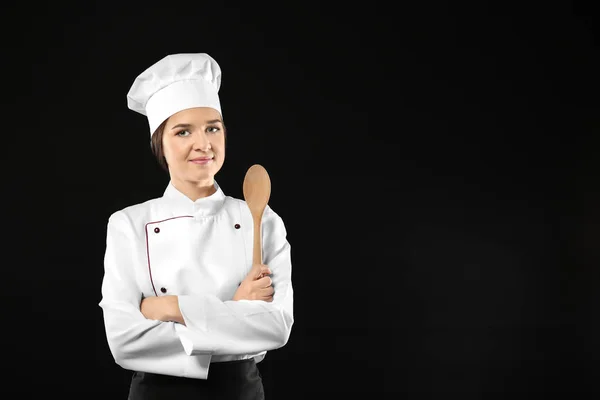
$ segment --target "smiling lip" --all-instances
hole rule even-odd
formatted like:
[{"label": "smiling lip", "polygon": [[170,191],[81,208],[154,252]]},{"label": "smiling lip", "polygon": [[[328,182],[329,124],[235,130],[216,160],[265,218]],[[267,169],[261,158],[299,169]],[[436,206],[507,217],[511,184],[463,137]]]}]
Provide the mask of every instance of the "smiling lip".
[{"label": "smiling lip", "polygon": [[197,158],[189,161],[195,164],[206,164],[212,161],[214,159],[210,157],[204,157],[200,158]]}]

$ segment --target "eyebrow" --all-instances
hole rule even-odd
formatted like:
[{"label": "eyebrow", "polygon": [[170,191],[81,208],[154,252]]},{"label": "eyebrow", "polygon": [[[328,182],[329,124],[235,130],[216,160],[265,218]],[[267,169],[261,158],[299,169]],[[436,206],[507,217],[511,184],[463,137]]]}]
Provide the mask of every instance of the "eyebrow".
[{"label": "eyebrow", "polygon": [[[178,128],[188,128],[192,127],[192,124],[184,123],[180,123],[182,124],[178,124],[172,127],[171,130]],[[222,121],[219,119],[212,119],[214,120],[209,120],[204,123],[206,124],[210,124],[221,123],[222,125]]]}]

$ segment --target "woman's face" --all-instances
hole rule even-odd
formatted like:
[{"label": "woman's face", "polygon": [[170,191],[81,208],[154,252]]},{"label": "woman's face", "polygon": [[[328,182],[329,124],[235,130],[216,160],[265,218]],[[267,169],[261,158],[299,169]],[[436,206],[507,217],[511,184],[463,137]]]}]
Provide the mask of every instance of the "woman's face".
[{"label": "woman's face", "polygon": [[202,107],[183,110],[173,115],[167,120],[162,138],[163,150],[168,166],[171,179],[185,182],[198,183],[206,181],[207,185],[211,183],[215,175],[222,167],[225,157],[225,139],[223,122],[218,111],[212,108]]}]

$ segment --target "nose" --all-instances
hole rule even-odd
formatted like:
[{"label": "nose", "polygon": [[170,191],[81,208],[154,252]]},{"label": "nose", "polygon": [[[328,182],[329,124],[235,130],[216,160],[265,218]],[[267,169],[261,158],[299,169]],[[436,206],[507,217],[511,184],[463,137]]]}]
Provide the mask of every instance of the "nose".
[{"label": "nose", "polygon": [[206,152],[207,151],[211,149],[211,145],[210,141],[208,137],[205,133],[199,133],[195,136],[194,145],[194,150],[198,150]]}]

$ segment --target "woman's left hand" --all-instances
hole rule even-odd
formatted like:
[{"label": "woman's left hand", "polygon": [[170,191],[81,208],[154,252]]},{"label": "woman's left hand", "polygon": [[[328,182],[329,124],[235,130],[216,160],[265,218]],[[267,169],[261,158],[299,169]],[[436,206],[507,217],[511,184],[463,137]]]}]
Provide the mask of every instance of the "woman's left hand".
[{"label": "woman's left hand", "polygon": [[184,323],[180,313],[177,298],[177,296],[161,296],[159,297],[148,297],[143,299],[140,305],[140,312],[148,319],[166,322],[172,321],[182,323]]}]

